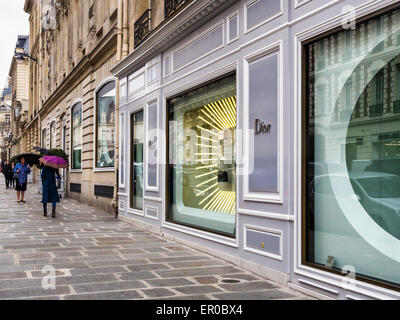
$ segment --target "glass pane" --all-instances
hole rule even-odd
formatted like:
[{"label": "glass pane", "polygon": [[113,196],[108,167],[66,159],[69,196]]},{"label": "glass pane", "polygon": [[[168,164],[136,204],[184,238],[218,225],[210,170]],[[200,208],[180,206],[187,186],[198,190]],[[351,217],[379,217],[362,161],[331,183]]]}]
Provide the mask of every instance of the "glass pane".
[{"label": "glass pane", "polygon": [[400,48],[398,40],[400,33],[400,15],[398,10],[358,25],[356,30],[340,32],[308,45],[306,49],[307,61],[307,92],[306,185],[307,262],[338,271],[352,267],[359,276],[378,282],[384,282],[400,286],[400,257],[399,253],[400,243],[400,125],[398,91],[398,69],[400,65]]},{"label": "glass pane", "polygon": [[183,224],[231,236],[235,236],[236,208],[236,169],[235,140],[236,118],[236,76],[233,75],[212,83],[170,100],[169,107],[169,219],[177,223]]},{"label": "glass pane", "polygon": [[120,119],[120,140],[121,138],[120,147],[120,184],[124,185],[125,183],[125,138],[124,140],[125,134],[125,114],[121,114]]},{"label": "glass pane", "polygon": [[82,105],[78,104],[73,108],[72,115],[72,169],[81,169],[81,164],[82,142]]},{"label": "glass pane", "polygon": [[131,135],[131,140],[133,144],[131,148],[131,162],[132,160],[131,169],[131,208],[139,210],[143,210],[143,188],[144,184],[143,173],[143,165],[144,131],[144,127],[143,110],[132,115],[131,122],[131,126],[132,130]]},{"label": "glass pane", "polygon": [[110,82],[99,91],[97,95],[97,149],[96,155],[97,159],[96,163],[96,167],[101,168],[114,167],[115,151],[115,82]]}]

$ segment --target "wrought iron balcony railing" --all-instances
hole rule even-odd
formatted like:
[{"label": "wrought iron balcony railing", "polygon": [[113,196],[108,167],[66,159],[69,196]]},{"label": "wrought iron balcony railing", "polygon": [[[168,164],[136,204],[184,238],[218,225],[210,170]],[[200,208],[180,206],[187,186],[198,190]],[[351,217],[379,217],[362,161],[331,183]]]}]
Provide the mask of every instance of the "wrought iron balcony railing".
[{"label": "wrought iron balcony railing", "polygon": [[381,116],[383,114],[383,110],[384,106],[383,104],[375,104],[370,106],[370,117],[374,117]]},{"label": "wrought iron balcony railing", "polygon": [[190,1],[192,0],[164,0],[165,6],[165,19],[169,18],[171,16],[177,11],[184,5]]},{"label": "wrought iron balcony railing", "polygon": [[150,32],[150,18],[151,10],[149,9],[144,12],[144,14],[135,22],[134,27],[134,46],[136,47],[140,45],[143,42]]},{"label": "wrought iron balcony railing", "polygon": [[393,112],[398,113],[400,113],[400,100],[396,100],[398,101],[394,101],[393,104]]}]

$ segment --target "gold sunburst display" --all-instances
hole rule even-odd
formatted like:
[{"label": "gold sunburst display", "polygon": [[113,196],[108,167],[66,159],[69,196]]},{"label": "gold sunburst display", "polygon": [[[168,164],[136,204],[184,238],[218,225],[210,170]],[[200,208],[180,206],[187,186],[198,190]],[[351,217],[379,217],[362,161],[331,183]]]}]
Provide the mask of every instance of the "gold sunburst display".
[{"label": "gold sunburst display", "polygon": [[[202,123],[197,126],[198,131],[196,147],[200,150],[195,154],[200,165],[196,167],[195,186],[197,191],[196,195],[199,207],[204,210],[235,215],[236,211],[236,192],[231,190],[235,183],[235,178],[234,165],[231,163],[225,166],[225,161],[230,159],[225,159],[226,152],[225,148],[227,144],[223,137],[230,136],[232,140],[236,126],[236,96],[232,96],[206,105],[198,111],[198,118]],[[231,143],[231,161],[233,153],[233,143]],[[225,170],[230,168],[230,172]]]}]

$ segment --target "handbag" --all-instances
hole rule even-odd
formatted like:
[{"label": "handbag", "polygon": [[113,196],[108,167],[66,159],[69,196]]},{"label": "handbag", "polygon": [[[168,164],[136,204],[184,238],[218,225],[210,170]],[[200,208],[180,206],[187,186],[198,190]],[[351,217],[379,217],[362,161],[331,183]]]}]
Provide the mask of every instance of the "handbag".
[{"label": "handbag", "polygon": [[14,172],[12,176],[12,179],[16,180],[19,179],[19,173],[15,172]]}]

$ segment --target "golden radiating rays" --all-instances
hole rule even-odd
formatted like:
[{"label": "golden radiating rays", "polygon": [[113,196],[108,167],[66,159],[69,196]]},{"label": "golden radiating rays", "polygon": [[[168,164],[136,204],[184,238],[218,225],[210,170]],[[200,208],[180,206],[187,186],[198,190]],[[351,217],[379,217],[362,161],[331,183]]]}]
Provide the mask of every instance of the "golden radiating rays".
[{"label": "golden radiating rays", "polygon": [[[210,127],[196,126],[201,132],[197,137],[199,140],[197,146],[204,150],[208,151],[195,154],[202,157],[197,162],[202,162],[207,161],[212,162],[220,160],[213,157],[219,154],[212,151],[218,149],[219,139],[219,133],[215,132],[236,128],[236,95],[228,98],[205,105],[201,110],[201,114],[198,118],[203,121],[205,126]],[[232,191],[221,191],[218,182],[218,164],[208,164],[196,168],[199,173],[195,178],[197,183],[196,188],[201,189],[196,195],[199,199],[199,205],[205,210],[223,213],[232,214],[236,214],[236,192]],[[208,170],[202,174],[202,170]]]},{"label": "golden radiating rays", "polygon": [[205,199],[199,203],[201,205],[211,198],[202,209],[205,210],[218,212],[232,214],[236,214],[236,192],[218,191],[218,189],[209,195],[209,198]]}]

